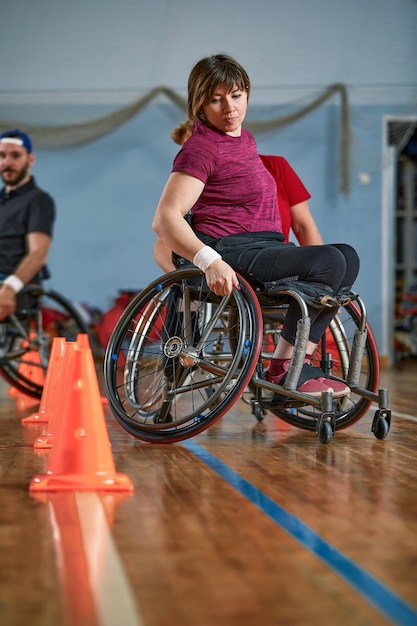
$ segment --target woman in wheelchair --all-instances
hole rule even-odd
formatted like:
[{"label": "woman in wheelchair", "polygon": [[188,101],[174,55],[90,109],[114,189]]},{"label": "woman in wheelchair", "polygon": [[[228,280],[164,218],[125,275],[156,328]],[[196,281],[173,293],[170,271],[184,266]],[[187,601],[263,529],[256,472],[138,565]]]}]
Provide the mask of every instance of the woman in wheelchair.
[{"label": "woman in wheelchair", "polygon": [[[174,160],[173,168],[161,196],[153,221],[153,228],[163,244],[204,271],[208,287],[219,297],[229,294],[240,285],[235,270],[249,274],[264,282],[282,281],[291,279],[325,287],[329,296],[350,290],[360,269],[358,255],[351,246],[344,244],[298,246],[286,242],[275,181],[259,156],[253,136],[242,127],[250,93],[250,80],[244,68],[231,57],[221,54],[202,59],[192,68],[188,83],[188,115],[193,124],[192,136],[185,142]],[[346,395],[350,390],[343,382],[326,377],[321,370],[311,367],[308,360],[337,311],[335,307],[317,308],[309,305],[311,324],[305,363],[299,381],[298,391],[320,397],[323,391],[331,391],[334,398]],[[288,369],[294,346],[300,311],[297,301],[291,301],[279,339],[266,376],[267,381],[282,385]],[[191,210],[193,221],[192,226],[183,218]]]},{"label": "woman in wheelchair", "polygon": [[[276,183],[278,202],[282,224],[282,231],[287,243],[290,239],[291,230],[300,245],[323,245],[323,240],[316,223],[310,211],[308,202],[311,195],[297,174],[284,157],[275,155],[268,155],[260,154],[261,159],[264,165],[274,178]],[[158,237],[154,247],[154,257],[159,266],[166,272],[173,271],[176,267],[173,261],[172,252]],[[193,123],[188,119],[179,124],[171,133],[172,140],[180,146],[192,135]]]}]

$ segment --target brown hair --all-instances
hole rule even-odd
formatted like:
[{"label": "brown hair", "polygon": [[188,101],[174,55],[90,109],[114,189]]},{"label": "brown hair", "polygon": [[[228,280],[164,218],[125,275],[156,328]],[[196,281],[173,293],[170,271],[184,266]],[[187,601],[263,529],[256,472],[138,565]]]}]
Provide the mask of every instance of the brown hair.
[{"label": "brown hair", "polygon": [[192,134],[193,122],[188,119],[179,124],[175,129],[171,131],[171,137],[175,143],[182,146],[185,141]]},{"label": "brown hair", "polygon": [[222,54],[218,54],[204,58],[197,63],[191,71],[188,82],[188,115],[191,120],[202,119],[202,108],[209,100],[218,86],[222,83],[226,83],[227,87],[231,90],[235,87],[247,92],[248,99],[250,92],[250,81],[248,75],[245,70],[238,62],[228,55]]}]

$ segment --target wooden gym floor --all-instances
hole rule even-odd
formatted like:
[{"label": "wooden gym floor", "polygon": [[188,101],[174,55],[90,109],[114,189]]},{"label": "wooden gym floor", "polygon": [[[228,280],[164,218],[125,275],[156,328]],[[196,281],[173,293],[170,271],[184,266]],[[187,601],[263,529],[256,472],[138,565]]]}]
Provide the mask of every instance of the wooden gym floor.
[{"label": "wooden gym floor", "polygon": [[49,452],[35,450],[34,439],[45,432],[45,425],[21,423],[35,408],[18,409],[4,382],[0,384],[0,626],[341,626],[417,625],[417,360],[408,360],[401,369],[383,370],[382,383],[389,388],[392,423],[387,440],[376,440],[371,432],[373,410],[352,428],[337,432],[330,445],[320,444],[314,434],[290,427],[270,414],[259,424],[241,399],[222,420],[200,436],[177,445],[149,445],[131,437],[119,426],[106,406],[104,410],[116,471],[127,476],[134,486],[133,494],[72,491],[33,495],[28,489],[34,475],[46,472]]}]

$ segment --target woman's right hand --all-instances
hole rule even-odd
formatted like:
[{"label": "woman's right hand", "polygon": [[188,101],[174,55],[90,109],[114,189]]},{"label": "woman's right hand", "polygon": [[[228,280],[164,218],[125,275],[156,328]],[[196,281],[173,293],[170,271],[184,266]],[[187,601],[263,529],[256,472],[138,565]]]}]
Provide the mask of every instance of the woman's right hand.
[{"label": "woman's right hand", "polygon": [[231,266],[221,259],[217,259],[212,262],[205,272],[206,281],[209,288],[218,296],[224,296],[232,293],[233,287],[240,288],[237,276]]}]

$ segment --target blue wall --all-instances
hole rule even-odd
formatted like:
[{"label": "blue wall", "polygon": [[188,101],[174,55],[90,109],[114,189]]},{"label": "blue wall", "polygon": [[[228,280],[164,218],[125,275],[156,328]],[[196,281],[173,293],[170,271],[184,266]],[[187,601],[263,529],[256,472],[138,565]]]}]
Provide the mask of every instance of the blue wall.
[{"label": "blue wall", "polygon": [[[2,1],[2,37],[0,41],[0,127],[8,120],[51,126],[91,120],[126,105],[157,85],[167,85],[183,96],[190,67],[202,56],[223,50],[233,54],[247,67],[253,81],[248,121],[282,116],[300,109],[335,81],[347,85],[350,104],[352,151],[351,194],[347,197],[339,192],[340,103],[336,97],[297,122],[276,131],[255,134],[260,152],[283,155],[289,160],[312,194],[311,207],[326,242],[345,241],[357,247],[363,263],[356,287],[365,297],[370,320],[379,344],[382,336],[382,243],[381,238],[382,116],[417,114],[417,77],[415,72],[417,4],[414,0],[316,0],[313,10],[311,0],[260,0],[256,3],[245,0],[238,4],[227,0],[214,0],[209,5],[199,0],[156,0],[152,3],[136,0],[75,0],[69,4],[62,0]],[[50,286],[65,292],[71,299],[106,310],[120,288],[139,289],[160,273],[151,255],[155,238],[149,225],[177,148],[168,135],[185,114],[161,96],[139,115],[106,137],[77,148],[48,150],[36,146],[36,161],[33,171],[39,184],[56,198],[58,215],[50,260],[52,275]],[[363,172],[369,175],[369,184],[360,184],[358,176]],[[14,26],[19,23],[19,38]]]},{"label": "blue wall", "polygon": [[[183,113],[172,104],[155,104],[110,135],[81,147],[62,150],[38,150],[34,170],[38,182],[56,198],[58,215],[50,258],[52,273],[51,287],[64,290],[70,298],[106,310],[119,288],[139,289],[161,272],[153,260],[154,233],[151,228],[153,214],[178,147],[170,139],[169,132],[183,117]],[[379,333],[380,286],[383,279],[380,270],[381,249],[380,200],[381,176],[380,168],[370,174],[370,184],[361,185],[353,162],[351,192],[348,198],[339,192],[339,106],[324,106],[292,125],[269,133],[260,133],[256,136],[260,152],[284,155],[297,171],[312,194],[310,205],[326,242],[344,241],[356,247],[362,259],[362,267],[356,288],[366,295],[369,315],[375,332]],[[369,120],[365,129],[361,129],[361,144],[364,150],[378,153],[381,138],[380,107],[362,107],[360,112]],[[255,105],[251,111],[251,119],[260,119],[271,112]],[[92,112],[89,107],[84,115],[91,118]]]}]

